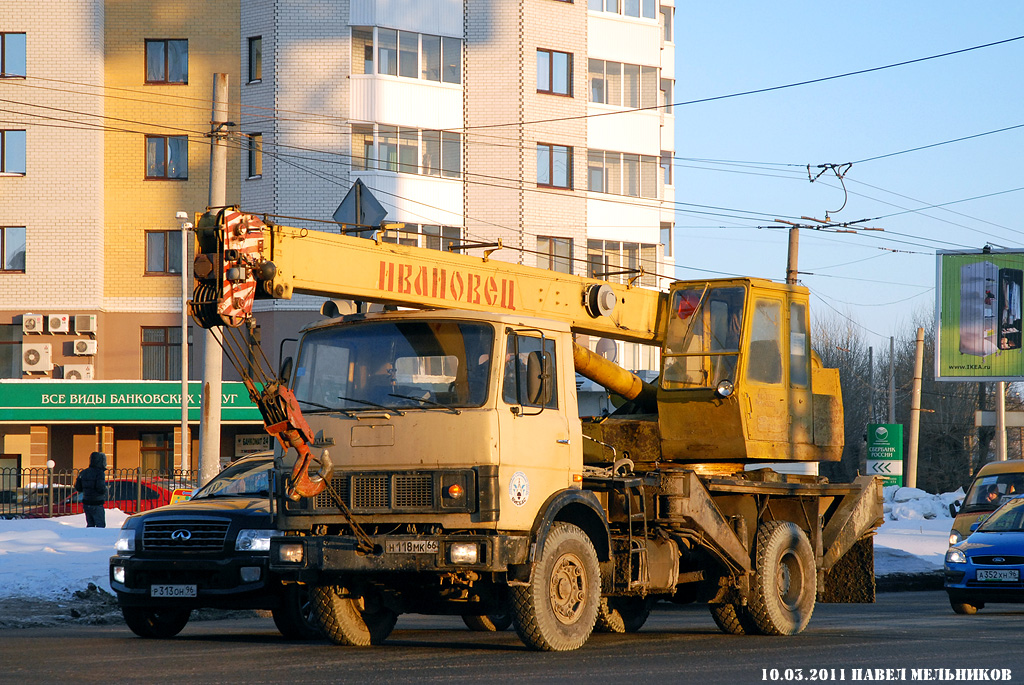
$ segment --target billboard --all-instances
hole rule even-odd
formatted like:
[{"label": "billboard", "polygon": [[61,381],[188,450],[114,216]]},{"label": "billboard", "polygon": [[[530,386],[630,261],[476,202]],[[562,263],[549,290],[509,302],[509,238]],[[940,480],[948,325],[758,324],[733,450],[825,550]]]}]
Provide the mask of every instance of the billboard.
[{"label": "billboard", "polygon": [[936,378],[947,380],[1020,380],[1024,375],[1024,348],[1022,344],[1022,288],[1024,284],[1024,251],[952,251],[937,252]]},{"label": "billboard", "polygon": [[903,485],[903,424],[867,424],[867,445],[866,468],[868,475],[883,477],[883,485]]}]

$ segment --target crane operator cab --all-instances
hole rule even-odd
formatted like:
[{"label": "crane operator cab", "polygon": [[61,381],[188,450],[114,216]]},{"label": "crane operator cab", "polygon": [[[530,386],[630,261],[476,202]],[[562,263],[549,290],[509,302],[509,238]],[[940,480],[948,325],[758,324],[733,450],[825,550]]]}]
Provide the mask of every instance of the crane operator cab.
[{"label": "crane operator cab", "polygon": [[730,462],[836,460],[842,455],[842,412],[837,371],[824,369],[810,348],[807,289],[753,278],[673,283],[662,355],[662,373],[658,395],[660,435],[663,459],[677,461],[723,461]]}]

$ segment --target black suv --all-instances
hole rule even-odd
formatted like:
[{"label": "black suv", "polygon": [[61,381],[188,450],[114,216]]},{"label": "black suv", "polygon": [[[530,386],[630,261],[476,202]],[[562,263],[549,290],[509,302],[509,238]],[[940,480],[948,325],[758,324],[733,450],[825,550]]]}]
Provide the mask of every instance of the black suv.
[{"label": "black suv", "polygon": [[134,633],[145,638],[168,638],[178,634],[189,620],[192,609],[203,608],[271,610],[276,627],[289,639],[309,639],[320,636],[319,628],[311,621],[308,585],[285,584],[268,572],[270,538],[275,532],[270,511],[270,476],[273,470],[273,456],[268,453],[258,453],[235,461],[188,500],[131,516],[124,523],[116,545],[117,555],[110,558],[110,584],[117,594],[125,622]]}]

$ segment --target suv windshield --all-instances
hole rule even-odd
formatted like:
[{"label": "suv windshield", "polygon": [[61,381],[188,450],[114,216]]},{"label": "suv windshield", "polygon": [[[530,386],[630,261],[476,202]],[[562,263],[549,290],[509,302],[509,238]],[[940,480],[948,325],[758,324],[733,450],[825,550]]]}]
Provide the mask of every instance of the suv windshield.
[{"label": "suv windshield", "polygon": [[269,458],[265,460],[247,460],[237,464],[230,465],[205,486],[193,495],[191,499],[197,499],[232,496],[269,496],[269,482],[268,473],[273,467],[273,460]]},{"label": "suv windshield", "polygon": [[303,338],[294,377],[293,391],[304,411],[331,410],[356,411],[378,409],[428,409],[481,406],[486,399],[494,334],[491,325],[442,320],[348,322],[312,331]]}]

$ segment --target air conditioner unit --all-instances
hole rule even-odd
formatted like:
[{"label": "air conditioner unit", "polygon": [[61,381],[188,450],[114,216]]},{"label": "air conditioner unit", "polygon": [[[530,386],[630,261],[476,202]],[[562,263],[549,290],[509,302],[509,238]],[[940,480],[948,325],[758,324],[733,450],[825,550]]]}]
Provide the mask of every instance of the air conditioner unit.
[{"label": "air conditioner unit", "polygon": [[98,345],[96,340],[85,339],[75,340],[74,344],[73,351],[76,356],[91,356],[96,354]]},{"label": "air conditioner unit", "polygon": [[22,369],[26,373],[47,373],[51,371],[53,367],[51,360],[51,347],[49,343],[32,343],[23,345]]},{"label": "air conditioner unit", "polygon": [[41,315],[27,313],[23,315],[23,334],[38,333],[43,333],[44,317]]},{"label": "air conditioner unit", "polygon": [[66,364],[64,367],[64,380],[92,380],[94,375],[94,368],[93,364]]},{"label": "air conditioner unit", "polygon": [[75,332],[79,334],[88,333],[97,333],[97,315],[76,315],[74,318],[74,324]]},{"label": "air conditioner unit", "polygon": [[70,316],[66,314],[52,314],[47,317],[48,323],[48,329],[50,333],[68,333],[70,330]]}]

